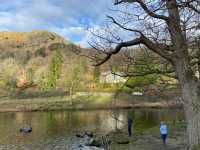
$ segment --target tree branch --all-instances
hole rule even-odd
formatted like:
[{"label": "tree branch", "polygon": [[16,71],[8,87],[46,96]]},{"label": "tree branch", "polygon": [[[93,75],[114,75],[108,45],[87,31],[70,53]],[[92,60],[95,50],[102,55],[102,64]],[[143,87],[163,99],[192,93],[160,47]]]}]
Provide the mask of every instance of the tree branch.
[{"label": "tree branch", "polygon": [[130,3],[135,3],[135,2],[139,4],[148,15],[154,18],[160,19],[163,20],[168,21],[168,17],[163,15],[159,15],[155,13],[153,12],[155,11],[151,11],[143,1],[144,0],[116,0],[114,4],[116,5],[127,2]]},{"label": "tree branch", "polygon": [[194,11],[200,14],[200,10],[194,6],[190,4],[187,4],[188,8],[190,8]]},{"label": "tree branch", "polygon": [[140,44],[141,42],[141,38],[137,38],[135,39],[130,41],[124,42],[119,43],[115,48],[113,51],[107,52],[107,54],[105,55],[107,55],[103,60],[96,64],[96,66],[100,66],[101,65],[110,59],[113,54],[117,54],[123,47],[127,47]]},{"label": "tree branch", "polygon": [[101,61],[95,65],[97,66],[101,65],[110,59],[113,54],[117,54],[123,47],[128,47],[137,45],[142,44],[162,57],[166,59],[172,63],[173,63],[173,55],[168,52],[169,46],[168,46],[164,44],[155,43],[153,42],[142,34],[141,35],[139,38],[136,38],[133,40],[128,41],[119,43],[115,48],[115,49],[111,51],[106,53],[107,56]]},{"label": "tree branch", "polygon": [[199,6],[200,6],[200,1],[198,0],[188,0],[186,1],[181,1],[181,5],[180,3],[179,7],[187,7],[194,11],[195,12],[200,14],[200,9],[199,9],[192,4],[195,2],[196,2],[196,5]]},{"label": "tree branch", "polygon": [[159,74],[169,76],[166,74],[170,74],[175,72],[176,71],[172,69],[170,70],[165,70],[153,69],[155,70],[150,70],[143,72],[127,72],[124,74],[120,74],[112,71],[111,73],[118,76],[123,77],[132,77],[143,76],[155,74]]},{"label": "tree branch", "polygon": [[141,31],[129,28],[126,27],[118,22],[111,16],[106,16],[110,19],[111,19],[112,22],[121,28],[128,31],[135,32],[142,34],[142,32]]}]

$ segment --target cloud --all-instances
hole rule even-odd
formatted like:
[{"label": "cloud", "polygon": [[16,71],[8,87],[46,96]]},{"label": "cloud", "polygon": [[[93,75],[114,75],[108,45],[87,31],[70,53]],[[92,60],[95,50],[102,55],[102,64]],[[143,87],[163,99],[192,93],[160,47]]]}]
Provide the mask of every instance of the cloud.
[{"label": "cloud", "polygon": [[0,30],[21,31],[29,31],[37,29],[45,30],[49,30],[57,33],[74,42],[79,43],[85,47],[86,41],[91,35],[84,29],[87,27],[100,26],[105,23],[105,15],[109,12],[108,8],[111,7],[112,1],[106,0],[56,0],[13,0],[12,2],[3,0],[0,0]]},{"label": "cloud", "polygon": [[86,47],[90,46],[88,44],[88,42],[91,37],[92,36],[90,32],[83,27],[79,26],[77,27],[61,28],[51,28],[50,31],[54,32],[64,37],[68,40],[72,41],[76,44],[83,46],[81,47]]},{"label": "cloud", "polygon": [[12,17],[13,18],[12,14],[8,12],[0,12],[0,19],[1,17],[0,21],[0,25],[6,25],[4,26],[9,25],[13,23]]}]

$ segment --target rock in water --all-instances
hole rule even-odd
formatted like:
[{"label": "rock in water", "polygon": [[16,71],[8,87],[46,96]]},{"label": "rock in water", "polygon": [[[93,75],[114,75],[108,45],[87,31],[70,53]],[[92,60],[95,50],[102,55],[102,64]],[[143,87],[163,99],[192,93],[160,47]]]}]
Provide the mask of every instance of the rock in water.
[{"label": "rock in water", "polygon": [[76,137],[80,138],[84,138],[84,135],[78,134],[76,134]]},{"label": "rock in water", "polygon": [[32,127],[30,126],[26,126],[21,128],[20,129],[19,131],[23,133],[28,133],[32,132]]},{"label": "rock in water", "polygon": [[85,135],[92,138],[94,136],[92,132],[85,132]]}]

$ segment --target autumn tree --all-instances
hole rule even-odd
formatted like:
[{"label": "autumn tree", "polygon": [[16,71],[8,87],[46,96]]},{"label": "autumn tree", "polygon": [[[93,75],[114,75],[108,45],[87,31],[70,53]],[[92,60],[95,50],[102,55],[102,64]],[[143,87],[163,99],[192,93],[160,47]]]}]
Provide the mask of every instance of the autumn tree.
[{"label": "autumn tree", "polygon": [[[200,49],[194,44],[195,39],[198,39],[198,34],[200,26],[200,0],[115,0],[112,12],[108,17],[109,25],[99,31],[92,31],[94,36],[89,43],[92,47],[103,54],[103,55],[96,57],[97,62],[96,66],[101,65],[110,59],[113,55],[118,53],[128,47],[139,47],[139,46],[147,48],[166,60],[171,64],[174,70],[181,87],[182,95],[182,100],[184,107],[187,122],[188,144],[190,150],[195,146],[200,144],[200,81],[198,77],[200,67],[200,56],[199,58]],[[195,77],[195,73],[198,73]]]}]

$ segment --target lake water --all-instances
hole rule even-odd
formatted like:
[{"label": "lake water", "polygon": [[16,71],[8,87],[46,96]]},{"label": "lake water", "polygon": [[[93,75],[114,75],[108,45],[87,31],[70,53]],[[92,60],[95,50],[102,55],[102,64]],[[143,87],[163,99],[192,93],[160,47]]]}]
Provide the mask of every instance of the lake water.
[{"label": "lake water", "polygon": [[[183,114],[181,110],[154,109],[136,109],[134,110],[118,110],[114,112],[111,110],[101,110],[79,111],[63,111],[41,112],[26,112],[4,113],[0,113],[0,150],[65,150],[71,150],[74,145],[76,145],[76,139],[75,134],[86,131],[91,131],[99,133],[107,133],[116,129],[116,128],[122,128],[126,126],[127,118],[127,114],[129,114],[133,117],[134,125],[134,132],[139,132],[144,131],[150,128],[158,125],[161,120],[167,121],[182,120],[184,119]],[[19,128],[26,124],[31,124],[33,131],[29,134],[23,134],[19,132]],[[121,120],[116,123],[114,116]]]}]

